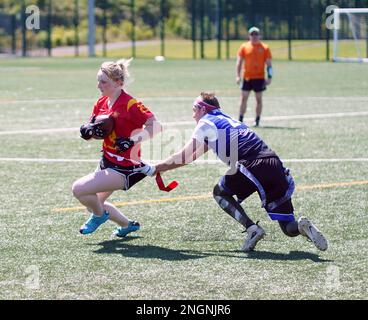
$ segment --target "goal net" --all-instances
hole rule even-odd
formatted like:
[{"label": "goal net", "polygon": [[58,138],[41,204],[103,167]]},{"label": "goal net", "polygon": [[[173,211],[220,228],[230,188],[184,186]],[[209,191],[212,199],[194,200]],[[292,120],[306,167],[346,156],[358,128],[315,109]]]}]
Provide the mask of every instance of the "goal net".
[{"label": "goal net", "polygon": [[352,9],[348,8],[338,8],[334,10],[334,61],[351,62],[368,62],[368,8],[356,8]]}]

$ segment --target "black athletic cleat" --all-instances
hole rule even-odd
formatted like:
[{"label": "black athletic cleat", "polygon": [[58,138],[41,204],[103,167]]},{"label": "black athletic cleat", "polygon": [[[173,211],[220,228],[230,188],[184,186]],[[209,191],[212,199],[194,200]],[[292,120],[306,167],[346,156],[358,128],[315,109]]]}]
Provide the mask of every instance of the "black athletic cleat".
[{"label": "black athletic cleat", "polygon": [[259,127],[260,117],[256,117],[255,121],[254,122],[254,127]]}]

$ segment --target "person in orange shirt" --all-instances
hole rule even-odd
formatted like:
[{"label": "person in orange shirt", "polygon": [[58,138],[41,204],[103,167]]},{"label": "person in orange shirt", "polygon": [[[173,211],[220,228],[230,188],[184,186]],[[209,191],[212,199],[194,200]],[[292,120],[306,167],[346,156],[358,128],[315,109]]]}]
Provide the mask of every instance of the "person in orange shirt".
[{"label": "person in orange shirt", "polygon": [[[262,92],[266,90],[266,86],[271,84],[272,76],[273,72],[272,67],[272,57],[271,52],[268,46],[260,41],[260,30],[256,27],[251,27],[248,32],[250,41],[243,43],[238,50],[236,66],[236,83],[241,86],[241,96],[239,120],[242,122],[247,108],[247,102],[251,91],[254,90],[257,104],[256,107],[256,116],[254,126],[259,126],[259,124],[263,106],[262,101]],[[267,67],[267,79],[265,79],[265,64]],[[241,78],[241,72],[243,68],[243,78]]]}]

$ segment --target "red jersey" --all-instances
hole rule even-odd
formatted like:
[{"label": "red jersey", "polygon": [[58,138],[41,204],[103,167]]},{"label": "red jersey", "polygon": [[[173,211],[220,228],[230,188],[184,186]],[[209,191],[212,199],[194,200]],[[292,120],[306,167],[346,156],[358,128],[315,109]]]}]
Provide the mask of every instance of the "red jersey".
[{"label": "red jersey", "polygon": [[140,149],[140,143],[138,143],[128,150],[120,153],[117,150],[114,145],[117,137],[122,137],[129,138],[135,130],[142,129],[147,120],[154,115],[143,104],[130,96],[123,89],[120,95],[111,108],[108,107],[108,97],[106,96],[101,97],[96,103],[93,110],[91,118],[100,115],[111,115],[114,120],[114,129],[110,135],[104,139],[102,149],[102,151],[105,157],[112,162],[121,166],[130,166],[137,165],[140,161],[141,152]]}]

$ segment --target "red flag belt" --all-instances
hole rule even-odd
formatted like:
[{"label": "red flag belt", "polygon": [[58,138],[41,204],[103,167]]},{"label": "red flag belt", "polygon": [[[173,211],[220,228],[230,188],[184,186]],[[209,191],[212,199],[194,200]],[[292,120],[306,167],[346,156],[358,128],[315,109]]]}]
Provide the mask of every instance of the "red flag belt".
[{"label": "red flag belt", "polygon": [[178,186],[178,182],[177,181],[173,181],[166,186],[165,186],[162,178],[160,173],[157,173],[156,176],[156,181],[158,188],[162,191],[169,192],[176,188]]}]

